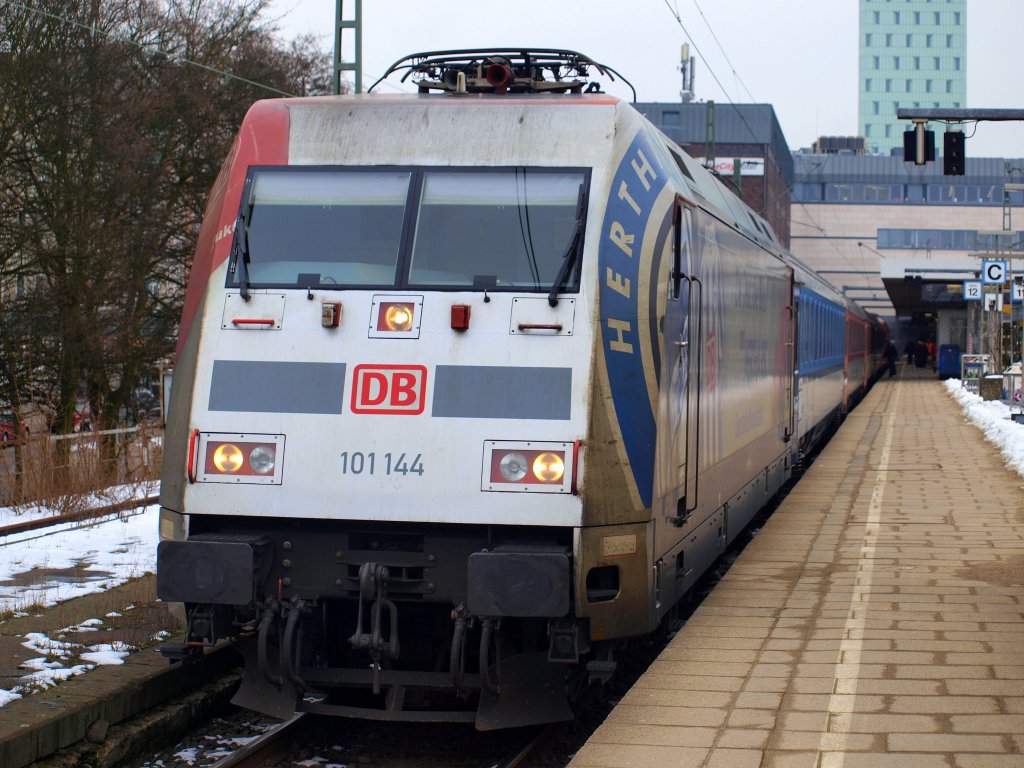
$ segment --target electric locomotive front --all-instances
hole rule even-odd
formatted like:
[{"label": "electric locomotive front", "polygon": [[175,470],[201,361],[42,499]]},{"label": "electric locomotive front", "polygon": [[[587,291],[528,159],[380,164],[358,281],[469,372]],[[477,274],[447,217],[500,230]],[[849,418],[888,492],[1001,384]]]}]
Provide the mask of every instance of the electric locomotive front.
[{"label": "electric locomotive front", "polygon": [[[581,592],[598,603],[619,595],[623,585],[603,582],[602,557],[634,561],[635,628],[648,627],[648,557],[643,533],[619,553],[614,537],[600,539],[605,551],[583,558],[584,479],[592,417],[597,279],[591,257],[610,183],[609,168],[626,152],[616,120],[639,121],[604,94],[553,100],[532,96],[454,99],[441,96],[285,100],[255,104],[211,197],[186,301],[171,410],[181,420],[168,426],[158,571],[159,596],[186,605],[189,648],[234,636],[246,658],[246,675],[235,702],[281,717],[290,715],[306,690],[330,695],[302,708],[326,713],[388,719],[474,720],[481,729],[568,718],[566,671],[590,653],[592,637]],[[535,75],[511,64],[498,74],[513,81]],[[603,676],[611,667],[597,658],[589,671]],[[625,472],[617,455],[608,474]],[[613,619],[600,632],[620,633]],[[465,88],[467,67],[453,84]]]}]

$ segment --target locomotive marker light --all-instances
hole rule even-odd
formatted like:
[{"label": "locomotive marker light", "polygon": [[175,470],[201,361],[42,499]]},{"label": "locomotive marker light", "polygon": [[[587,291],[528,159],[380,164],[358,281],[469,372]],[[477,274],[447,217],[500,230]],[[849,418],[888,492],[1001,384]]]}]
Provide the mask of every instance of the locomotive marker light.
[{"label": "locomotive marker light", "polygon": [[471,313],[471,305],[457,304],[451,307],[451,329],[458,331],[466,331],[469,329]]},{"label": "locomotive marker light", "polygon": [[339,302],[328,302],[326,301],[321,303],[321,321],[322,327],[329,328],[334,328],[339,326],[342,314],[342,304]]}]

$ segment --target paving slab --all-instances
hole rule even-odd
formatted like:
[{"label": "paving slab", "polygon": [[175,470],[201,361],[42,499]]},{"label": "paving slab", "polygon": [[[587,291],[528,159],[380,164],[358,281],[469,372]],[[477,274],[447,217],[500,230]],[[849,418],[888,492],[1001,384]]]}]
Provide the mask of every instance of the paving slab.
[{"label": "paving slab", "polygon": [[776,768],[944,768],[1024,767],[1024,479],[1005,467],[998,451],[966,418],[940,382],[930,378],[903,377],[879,382],[847,419],[822,453],[686,625],[571,762],[572,768],[610,768],[650,764]]}]

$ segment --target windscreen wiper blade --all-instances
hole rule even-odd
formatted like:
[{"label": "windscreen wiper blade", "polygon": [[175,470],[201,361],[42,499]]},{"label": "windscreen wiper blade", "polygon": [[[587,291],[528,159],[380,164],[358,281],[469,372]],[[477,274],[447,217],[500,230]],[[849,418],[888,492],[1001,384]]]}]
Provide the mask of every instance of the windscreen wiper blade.
[{"label": "windscreen wiper blade", "polygon": [[558,304],[557,296],[564,284],[571,270],[578,259],[583,230],[583,218],[586,206],[585,187],[581,184],[578,195],[575,218],[575,225],[572,235],[562,258],[562,262],[553,285],[547,297],[549,306],[554,307]]},{"label": "windscreen wiper blade", "polygon": [[249,254],[248,229],[244,216],[240,214],[236,222],[233,246],[234,269],[237,274],[241,298],[247,302],[250,298],[248,265],[250,261]]}]

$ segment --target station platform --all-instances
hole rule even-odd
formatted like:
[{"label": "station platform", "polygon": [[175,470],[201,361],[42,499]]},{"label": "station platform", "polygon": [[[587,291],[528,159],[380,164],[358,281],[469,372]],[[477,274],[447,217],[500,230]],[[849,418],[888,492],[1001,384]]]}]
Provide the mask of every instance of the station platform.
[{"label": "station platform", "polygon": [[972,425],[930,370],[901,368],[899,377],[880,379],[700,607],[569,764],[574,768],[645,766],[748,768],[1022,768],[1024,754],[1024,479],[1005,467],[997,449]]}]

